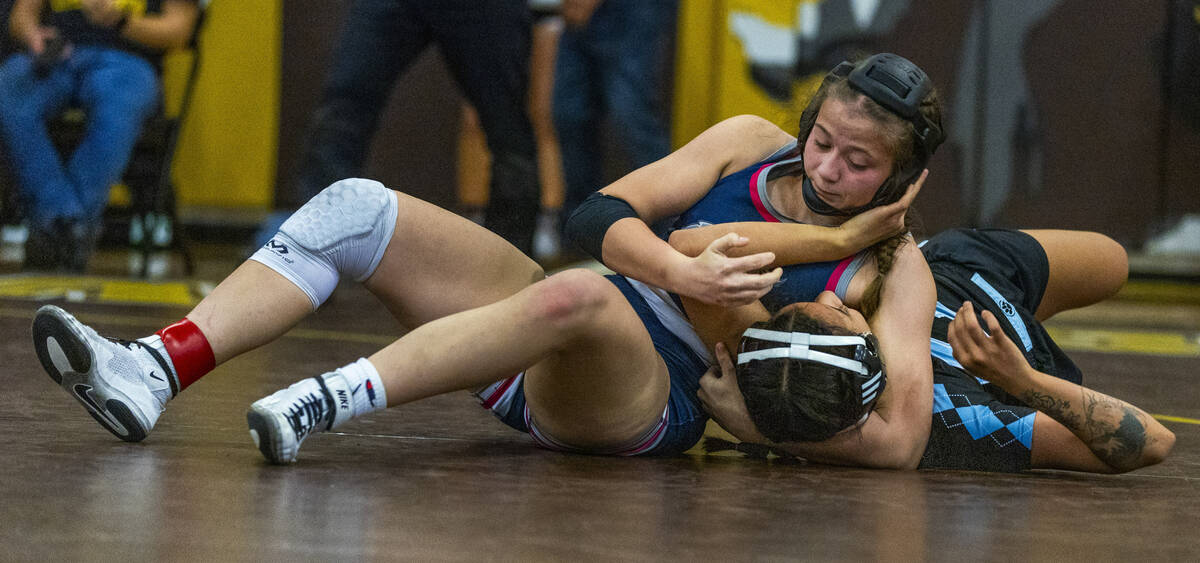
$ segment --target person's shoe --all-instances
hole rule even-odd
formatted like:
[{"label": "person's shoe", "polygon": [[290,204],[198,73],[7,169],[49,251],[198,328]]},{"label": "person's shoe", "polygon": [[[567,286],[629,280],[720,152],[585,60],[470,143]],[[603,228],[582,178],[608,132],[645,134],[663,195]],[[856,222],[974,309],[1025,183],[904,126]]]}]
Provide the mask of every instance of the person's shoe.
[{"label": "person's shoe", "polygon": [[540,262],[554,259],[560,254],[561,250],[560,234],[558,226],[558,212],[542,211],[538,217],[533,239],[533,258]]},{"label": "person's shoe", "polygon": [[285,464],[295,461],[301,444],[311,433],[324,431],[332,427],[335,413],[332,397],[320,376],[301,381],[253,403],[247,414],[249,432],[256,446],[269,462],[276,464]]},{"label": "person's shoe", "polygon": [[106,339],[59,307],[47,305],[37,311],[32,328],[35,349],[38,359],[49,376],[82,404],[100,424],[122,440],[133,442],[142,441],[153,428],[166,403],[178,391],[178,384],[170,366],[160,354],[141,342]]}]

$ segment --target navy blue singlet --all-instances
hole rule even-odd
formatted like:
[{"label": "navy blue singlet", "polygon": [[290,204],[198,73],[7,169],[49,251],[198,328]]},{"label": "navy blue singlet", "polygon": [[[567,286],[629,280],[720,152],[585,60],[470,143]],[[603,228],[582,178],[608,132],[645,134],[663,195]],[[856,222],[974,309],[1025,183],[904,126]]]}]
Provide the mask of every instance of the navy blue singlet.
[{"label": "navy blue singlet", "polygon": [[[777,166],[786,166],[800,163],[800,157],[787,155],[796,146],[793,141],[762,161],[720,179],[703,198],[678,217],[671,230],[691,228],[723,223],[761,221],[785,223],[798,223],[773,207],[766,196],[767,174]],[[824,290],[834,291],[843,300],[850,279],[866,257],[865,252],[842,260],[784,266],[781,279],[770,292],[761,299],[768,311],[774,312],[791,303],[812,301]]]}]

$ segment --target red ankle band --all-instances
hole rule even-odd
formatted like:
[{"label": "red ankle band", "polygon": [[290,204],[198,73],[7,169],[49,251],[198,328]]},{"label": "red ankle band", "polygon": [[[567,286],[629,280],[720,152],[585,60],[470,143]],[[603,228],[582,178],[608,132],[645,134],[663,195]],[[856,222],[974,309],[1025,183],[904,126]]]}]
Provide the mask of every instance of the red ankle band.
[{"label": "red ankle band", "polygon": [[179,383],[179,391],[181,391],[215,368],[215,358],[207,339],[197,326],[188,319],[185,318],[157,332],[160,337],[176,371]]}]

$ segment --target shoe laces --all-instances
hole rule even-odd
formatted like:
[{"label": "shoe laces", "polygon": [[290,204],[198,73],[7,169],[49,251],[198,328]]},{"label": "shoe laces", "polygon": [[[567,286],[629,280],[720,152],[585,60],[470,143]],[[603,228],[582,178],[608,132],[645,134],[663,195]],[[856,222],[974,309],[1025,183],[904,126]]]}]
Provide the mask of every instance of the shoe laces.
[{"label": "shoe laces", "polygon": [[293,402],[286,413],[286,417],[296,435],[297,440],[301,440],[313,431],[316,426],[321,422],[330,411],[326,407],[324,398],[314,393],[310,393],[301,396]]},{"label": "shoe laces", "polygon": [[136,340],[128,340],[104,337],[109,341],[124,347],[131,352],[136,351],[134,347],[144,349],[149,348],[143,343]]}]

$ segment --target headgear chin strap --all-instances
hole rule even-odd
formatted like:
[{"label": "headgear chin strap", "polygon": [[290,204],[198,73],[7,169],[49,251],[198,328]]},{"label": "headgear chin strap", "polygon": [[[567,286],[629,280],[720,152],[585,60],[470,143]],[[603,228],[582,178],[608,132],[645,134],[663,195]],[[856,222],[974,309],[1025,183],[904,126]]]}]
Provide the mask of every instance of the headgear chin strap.
[{"label": "headgear chin strap", "polygon": [[[874,402],[886,384],[886,374],[877,352],[877,342],[873,334],[853,335],[825,335],[802,332],[786,332],[749,328],[743,334],[743,346],[746,339],[774,342],[786,345],[739,352],[737,359],[739,365],[752,361],[780,358],[817,362],[847,370],[859,375],[862,380],[861,389],[862,404],[867,405]],[[854,357],[848,358],[816,350],[812,347],[829,347],[834,346],[855,346]]]},{"label": "headgear chin strap", "polygon": [[836,78],[845,78],[852,88],[862,93],[881,106],[912,124],[914,129],[914,162],[897,174],[898,181],[889,189],[879,189],[867,205],[847,210],[836,209],[820,198],[806,176],[803,182],[803,196],[806,204],[814,213],[830,216],[851,216],[871,208],[896,202],[908,187],[920,174],[937,148],[944,140],[943,131],[920,112],[921,102],[933,88],[932,82],[923,70],[906,58],[890,53],[880,53],[872,56],[858,66],[848,61],[842,62],[825,77],[826,81]]}]

